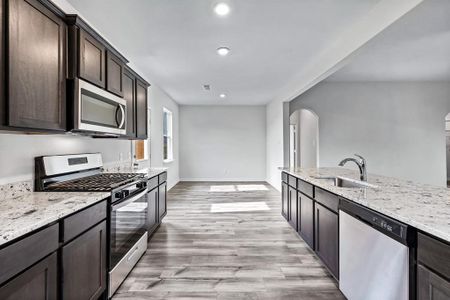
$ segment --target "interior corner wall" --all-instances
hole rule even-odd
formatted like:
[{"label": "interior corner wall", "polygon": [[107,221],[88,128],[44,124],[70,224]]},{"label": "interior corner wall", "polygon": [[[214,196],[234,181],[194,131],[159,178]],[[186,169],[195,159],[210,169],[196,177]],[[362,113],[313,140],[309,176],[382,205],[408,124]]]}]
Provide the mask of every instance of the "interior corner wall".
[{"label": "interior corner wall", "polygon": [[264,181],[266,169],[265,161],[266,153],[266,118],[264,106],[217,106],[180,106],[180,177],[182,181]]},{"label": "interior corner wall", "polygon": [[[284,116],[285,114],[284,103],[279,101],[274,100],[266,105],[266,181],[279,191],[281,191],[281,174],[278,168],[285,165],[285,157],[283,144],[285,143],[284,134],[286,127],[288,131],[287,134],[289,134],[289,117]],[[288,148],[287,144],[286,148]]]},{"label": "interior corner wall", "polygon": [[335,167],[341,159],[358,153],[366,157],[368,164],[368,172],[383,175],[407,179],[423,183],[441,186],[446,186],[446,146],[445,117],[450,110],[450,84],[446,82],[325,82],[317,85],[295,99],[290,104],[290,112],[303,108],[313,110],[319,117],[319,154],[321,167],[331,166]]},{"label": "interior corner wall", "polygon": [[[148,103],[150,110],[150,167],[163,167],[167,168],[168,179],[167,179],[169,190],[179,182],[179,163],[180,159],[179,152],[179,142],[180,138],[179,127],[179,105],[161,89],[155,85],[152,85],[148,91]],[[172,112],[173,132],[173,161],[165,163],[163,159],[163,108],[167,108]]]}]

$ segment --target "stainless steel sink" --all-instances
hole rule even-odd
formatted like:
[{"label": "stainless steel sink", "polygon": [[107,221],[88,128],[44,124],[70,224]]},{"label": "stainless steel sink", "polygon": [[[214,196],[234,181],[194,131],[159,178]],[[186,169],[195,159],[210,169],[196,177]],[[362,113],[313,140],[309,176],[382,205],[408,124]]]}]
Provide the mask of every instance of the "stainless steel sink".
[{"label": "stainless steel sink", "polygon": [[378,186],[362,181],[350,179],[344,177],[332,176],[315,176],[317,177],[313,177],[313,178],[325,181],[329,184],[333,185],[337,187],[346,188],[378,188]]}]

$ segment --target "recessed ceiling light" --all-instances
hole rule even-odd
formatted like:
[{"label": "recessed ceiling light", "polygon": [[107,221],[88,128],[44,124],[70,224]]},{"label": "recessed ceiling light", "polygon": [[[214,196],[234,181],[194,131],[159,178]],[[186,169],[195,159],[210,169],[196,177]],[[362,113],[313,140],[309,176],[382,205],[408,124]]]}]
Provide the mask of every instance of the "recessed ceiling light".
[{"label": "recessed ceiling light", "polygon": [[220,47],[217,49],[217,53],[221,56],[225,56],[229,54],[230,50],[229,48],[225,47]]},{"label": "recessed ceiling light", "polygon": [[220,94],[219,97],[223,99],[227,97],[226,96],[225,94]]},{"label": "recessed ceiling light", "polygon": [[217,3],[219,4],[215,5],[214,10],[215,13],[220,16],[225,16],[229,14],[230,10],[230,8],[228,4],[224,3]]}]

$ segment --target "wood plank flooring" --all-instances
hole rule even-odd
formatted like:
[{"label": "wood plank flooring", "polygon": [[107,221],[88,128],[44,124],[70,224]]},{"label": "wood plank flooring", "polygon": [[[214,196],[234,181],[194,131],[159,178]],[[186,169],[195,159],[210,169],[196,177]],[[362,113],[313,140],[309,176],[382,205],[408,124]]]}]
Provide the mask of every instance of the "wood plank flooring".
[{"label": "wood plank flooring", "polygon": [[162,224],[151,240],[147,252],[142,258],[115,295],[114,299],[221,299],[345,299],[337,288],[334,281],[315,255],[280,215],[280,194],[267,183],[194,183],[181,182],[168,192],[168,213]]}]

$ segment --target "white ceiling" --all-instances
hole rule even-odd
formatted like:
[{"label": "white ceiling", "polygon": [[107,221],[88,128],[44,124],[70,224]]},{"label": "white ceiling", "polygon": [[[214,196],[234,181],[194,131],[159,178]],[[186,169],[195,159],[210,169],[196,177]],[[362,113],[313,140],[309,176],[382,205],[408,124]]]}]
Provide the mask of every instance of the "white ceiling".
[{"label": "white ceiling", "polygon": [[[72,5],[96,28],[139,68],[150,81],[158,85],[180,104],[231,104],[254,105],[265,104],[282,94],[289,94],[288,86],[292,88],[312,61],[356,22],[371,10],[381,0],[226,0],[233,7],[230,15],[222,18],[215,15],[212,8],[218,1],[200,0],[68,0]],[[222,45],[232,49],[228,57],[219,57],[214,50]],[[202,84],[211,84],[211,91],[207,92],[202,89]],[[227,99],[219,100],[219,93],[227,93]]]},{"label": "white ceiling", "polygon": [[426,0],[381,33],[363,47],[355,57],[344,67],[329,77],[326,81],[450,81],[450,0]]}]

